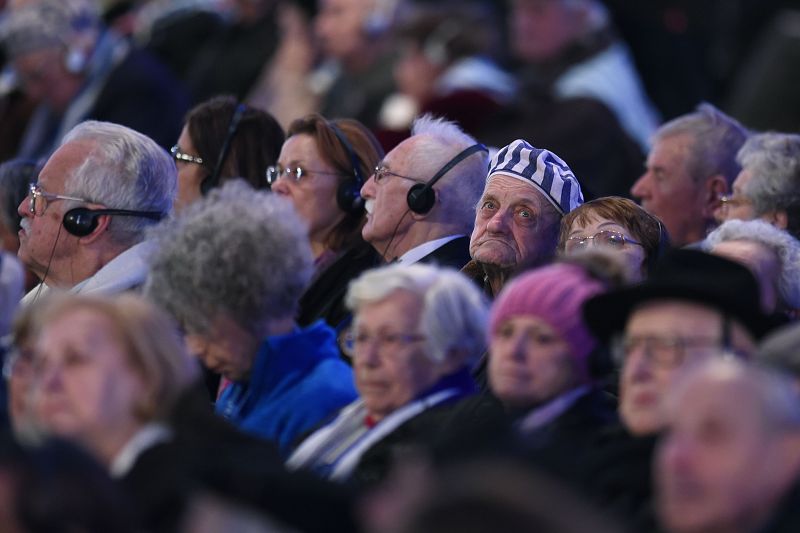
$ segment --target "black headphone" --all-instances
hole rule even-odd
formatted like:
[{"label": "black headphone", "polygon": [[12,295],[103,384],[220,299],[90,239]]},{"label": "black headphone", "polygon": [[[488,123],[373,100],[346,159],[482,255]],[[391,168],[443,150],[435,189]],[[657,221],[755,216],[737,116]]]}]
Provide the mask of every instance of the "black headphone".
[{"label": "black headphone", "polygon": [[88,236],[95,230],[98,224],[98,216],[105,215],[128,216],[146,218],[158,221],[164,217],[163,213],[155,211],[139,211],[119,209],[90,209],[81,207],[72,209],[66,212],[62,220],[63,226],[68,233],[80,237]]},{"label": "black headphone", "polygon": [[200,183],[201,194],[204,196],[212,189],[218,185],[219,177],[226,159],[230,151],[231,147],[232,141],[237,131],[243,116],[247,108],[246,104],[238,104],[232,116],[228,130],[222,144],[219,155],[212,173]]},{"label": "black headphone", "polygon": [[426,183],[419,183],[411,187],[407,195],[407,200],[408,208],[415,213],[420,214],[426,214],[432,209],[435,203],[435,194],[433,187],[436,183],[441,178],[455,166],[463,160],[474,153],[479,151],[488,152],[488,150],[482,143],[478,143],[467,148],[455,156],[447,163]]},{"label": "black headphone", "polygon": [[346,213],[355,215],[360,214],[364,207],[364,201],[361,195],[360,191],[365,181],[364,176],[359,165],[359,159],[356,155],[352,146],[342,131],[332,122],[327,122],[328,125],[334,133],[349,156],[353,172],[353,179],[347,178],[340,183],[337,188],[336,198],[339,208]]}]

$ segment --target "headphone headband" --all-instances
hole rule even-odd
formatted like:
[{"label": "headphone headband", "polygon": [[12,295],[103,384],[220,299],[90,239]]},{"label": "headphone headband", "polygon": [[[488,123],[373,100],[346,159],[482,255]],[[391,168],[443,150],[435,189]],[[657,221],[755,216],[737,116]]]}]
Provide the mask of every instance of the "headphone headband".
[{"label": "headphone headband", "polygon": [[354,181],[347,180],[341,183],[337,189],[337,202],[340,208],[347,213],[359,214],[363,208],[364,201],[360,194],[360,189],[366,181],[359,165],[359,160],[351,144],[340,128],[330,121],[326,123],[334,133],[347,153],[352,167]]},{"label": "headphone headband", "polygon": [[246,104],[240,103],[235,109],[230,122],[228,130],[224,139],[215,165],[212,174],[201,183],[201,191],[203,195],[213,188],[217,186],[221,172],[232,145],[232,141],[237,131],[243,116],[247,108]]},{"label": "headphone headband", "polygon": [[70,210],[65,213],[61,222],[68,233],[81,237],[86,236],[92,233],[97,226],[97,217],[104,215],[139,217],[159,221],[163,219],[166,215],[164,213],[156,211],[141,211],[121,209],[112,209],[108,208],[100,209],[90,209],[82,207],[78,207]]},{"label": "headphone headband", "polygon": [[488,149],[481,143],[477,143],[460,152],[444,165],[427,183],[414,185],[409,191],[407,197],[408,208],[418,214],[424,214],[431,210],[435,202],[435,197],[433,193],[433,186],[446,174],[454,167],[469,156],[479,151],[488,152]]}]

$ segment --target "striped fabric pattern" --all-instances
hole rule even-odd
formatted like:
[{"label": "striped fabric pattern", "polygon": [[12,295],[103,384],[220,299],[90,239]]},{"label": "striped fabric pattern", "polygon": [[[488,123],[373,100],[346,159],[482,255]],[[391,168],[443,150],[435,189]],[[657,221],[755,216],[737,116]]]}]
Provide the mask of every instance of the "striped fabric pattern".
[{"label": "striped fabric pattern", "polygon": [[524,140],[518,139],[499,150],[492,159],[487,181],[495,175],[503,175],[522,180],[538,188],[562,215],[583,204],[583,197],[578,180],[565,162],[555,154],[545,149],[537,149]]}]

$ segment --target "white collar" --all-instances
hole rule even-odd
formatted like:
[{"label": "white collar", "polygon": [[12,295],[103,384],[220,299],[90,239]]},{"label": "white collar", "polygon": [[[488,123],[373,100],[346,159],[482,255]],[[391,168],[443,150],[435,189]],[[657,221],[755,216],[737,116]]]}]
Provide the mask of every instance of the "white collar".
[{"label": "white collar", "polygon": [[545,404],[533,409],[516,423],[517,430],[521,433],[525,434],[535,430],[551,422],[561,415],[567,410],[581,397],[588,393],[592,388],[588,385],[583,385],[564,393]]},{"label": "white collar", "polygon": [[452,235],[428,241],[412,248],[404,253],[397,261],[399,263],[409,265],[418,262],[423,258],[449,242],[463,236],[464,235]]},{"label": "white collar", "polygon": [[109,471],[112,478],[120,478],[126,475],[132,468],[139,456],[148,449],[160,443],[170,440],[172,436],[172,432],[166,425],[158,423],[149,423],[144,426],[134,434],[116,455],[111,462]]}]

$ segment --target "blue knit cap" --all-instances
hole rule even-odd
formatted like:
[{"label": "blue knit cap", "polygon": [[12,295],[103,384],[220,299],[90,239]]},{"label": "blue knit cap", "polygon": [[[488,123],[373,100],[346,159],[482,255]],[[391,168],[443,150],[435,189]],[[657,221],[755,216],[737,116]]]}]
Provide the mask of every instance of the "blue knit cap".
[{"label": "blue knit cap", "polygon": [[545,149],[537,149],[524,140],[518,139],[498,151],[492,159],[488,176],[487,182],[492,179],[493,175],[502,175],[518,179],[530,184],[539,190],[563,216],[583,203],[583,197],[578,180],[564,161],[555,154]]}]

